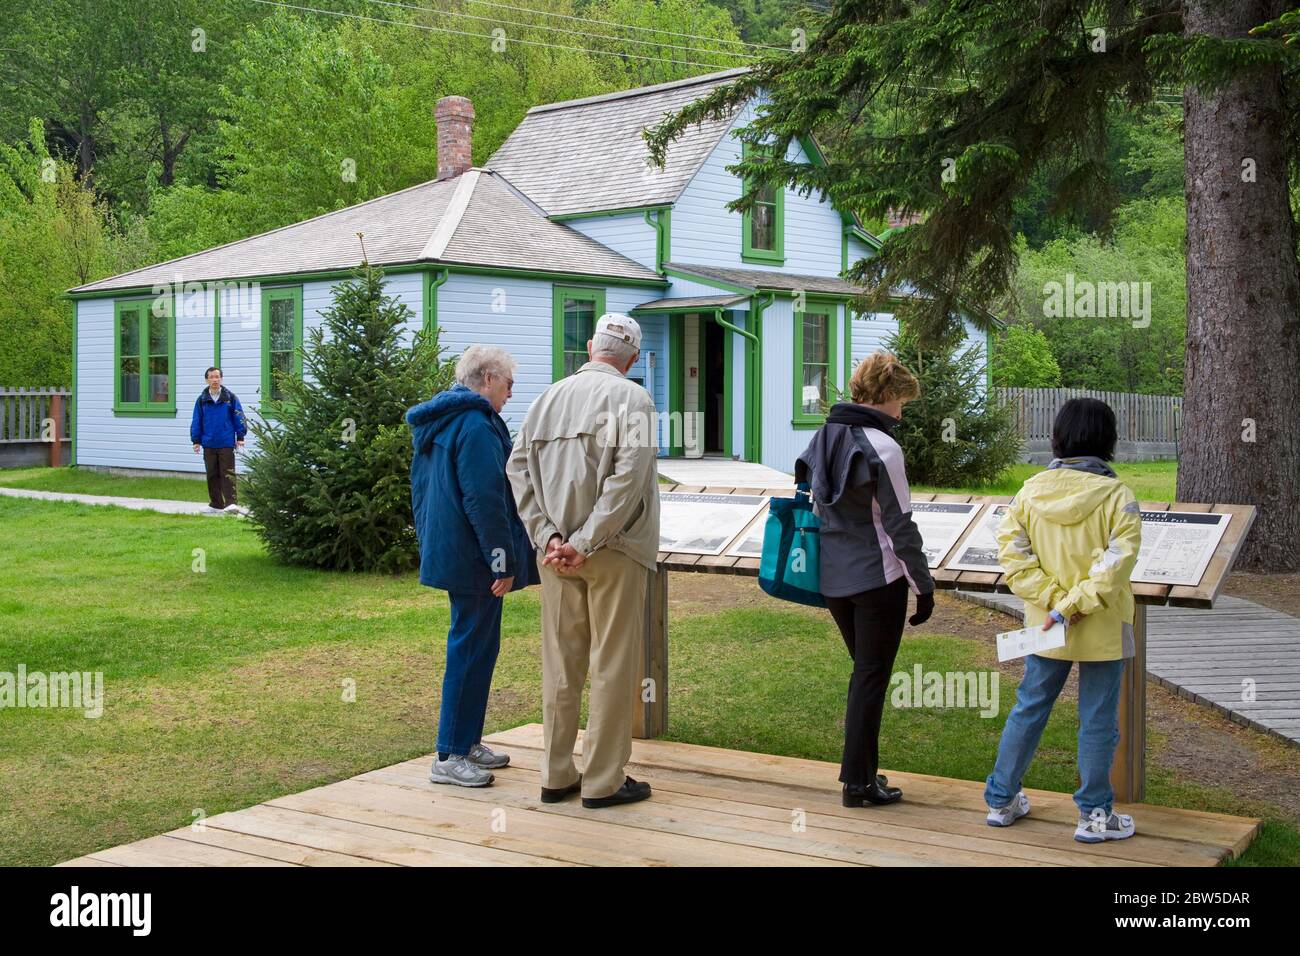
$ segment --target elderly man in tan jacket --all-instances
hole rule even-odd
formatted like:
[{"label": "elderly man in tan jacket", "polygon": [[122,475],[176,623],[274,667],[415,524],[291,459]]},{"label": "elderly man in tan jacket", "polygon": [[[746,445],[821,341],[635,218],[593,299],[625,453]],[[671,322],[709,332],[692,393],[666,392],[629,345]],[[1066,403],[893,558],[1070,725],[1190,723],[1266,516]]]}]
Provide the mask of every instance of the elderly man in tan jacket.
[{"label": "elderly man in tan jacket", "polygon": [[[655,408],[646,389],[624,377],[638,358],[642,331],[632,318],[612,313],[601,316],[587,345],[590,361],[546,390],[532,405],[518,433],[507,468],[521,517],[535,546],[543,553],[541,564],[544,755],[542,766],[542,802],[555,803],[580,790],[584,807],[596,808],[649,798],[650,785],[625,776],[639,685],[648,574],[655,567],[659,538],[659,500],[657,486]],[[583,687],[590,666],[591,684],[588,721],[584,742],[584,774],[580,776],[573,760]]]}]

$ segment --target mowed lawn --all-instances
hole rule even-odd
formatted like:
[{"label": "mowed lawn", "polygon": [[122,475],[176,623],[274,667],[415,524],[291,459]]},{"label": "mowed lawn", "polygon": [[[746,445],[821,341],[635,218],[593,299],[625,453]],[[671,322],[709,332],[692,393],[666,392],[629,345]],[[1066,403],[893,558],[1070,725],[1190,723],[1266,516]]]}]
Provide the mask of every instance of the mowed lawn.
[{"label": "mowed lawn", "polygon": [[[43,468],[0,469],[0,486],[60,492],[174,499],[205,502],[207,498],[205,482],[201,479],[142,477],[128,477],[69,467],[57,469]],[[1175,501],[1177,469],[1176,461],[1154,462],[1114,463],[1117,474],[1134,492],[1140,500]],[[959,487],[942,487],[916,484],[912,491],[995,495],[1015,495],[1024,480],[1042,469],[1039,465],[1014,464],[996,481]]]},{"label": "mowed lawn", "polygon": [[[1116,462],[1111,465],[1121,480],[1130,487],[1140,501],[1176,501],[1177,461],[1159,461],[1155,462]],[[912,492],[956,493],[982,495],[1012,496],[1018,492],[1025,479],[1044,469],[1039,465],[1019,463],[1010,466],[996,481],[957,487],[945,487],[917,484],[912,487]]]},{"label": "mowed lawn", "polygon": [[208,502],[206,482],[200,474],[195,479],[175,477],[132,477],[105,473],[83,468],[69,467],[56,468],[35,467],[25,468],[0,469],[0,486],[52,492],[167,499],[202,502]]},{"label": "mowed lawn", "polygon": [[[102,718],[51,709],[0,709],[0,864],[48,864],[185,825],[197,817],[236,809],[431,752],[448,615],[445,595],[419,586],[414,576],[345,575],[281,567],[266,557],[247,522],[0,498],[0,671],[102,671],[106,702]],[[838,761],[849,660],[825,613],[761,599],[739,606],[673,601],[670,738],[703,744]],[[975,710],[889,709],[881,763],[902,770],[982,780],[988,769],[1014,688],[1004,676],[999,716],[985,720]],[[540,720],[538,599],[536,589],[508,596],[503,641],[488,717],[488,732]],[[994,661],[989,644],[910,628],[895,670],[990,670]],[[1055,713],[1025,785],[1069,792],[1075,785],[1073,707]],[[1199,782],[1154,772],[1149,783],[1150,802],[1259,815],[1270,810]],[[1243,862],[1300,863],[1300,836],[1286,823],[1270,823]]]}]

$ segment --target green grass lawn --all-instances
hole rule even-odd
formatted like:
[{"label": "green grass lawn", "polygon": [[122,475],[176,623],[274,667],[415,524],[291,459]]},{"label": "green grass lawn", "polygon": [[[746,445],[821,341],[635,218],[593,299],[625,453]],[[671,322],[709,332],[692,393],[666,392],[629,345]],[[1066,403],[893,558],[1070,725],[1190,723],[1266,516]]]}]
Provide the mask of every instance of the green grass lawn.
[{"label": "green grass lawn", "polygon": [[[205,481],[179,478],[124,477],[72,467],[55,469],[45,468],[0,469],[0,485],[48,491],[174,499],[205,502],[207,498]],[[1173,461],[1160,462],[1116,463],[1115,470],[1141,500],[1173,501],[1175,497],[1177,463]],[[1025,479],[1042,468],[1036,465],[1018,464],[1012,466],[997,482],[961,487],[914,486],[912,491],[998,495],[1015,495]]]},{"label": "green grass lawn", "polygon": [[[1120,479],[1131,488],[1140,501],[1172,501],[1176,500],[1177,462],[1172,460],[1155,462],[1115,462],[1113,467]],[[950,493],[988,495],[1015,495],[1028,477],[1042,470],[1042,466],[1029,464],[1014,464],[996,481],[959,487],[944,487],[915,485],[911,488],[915,492]]]},{"label": "green grass lawn", "polygon": [[202,502],[208,502],[206,483],[201,474],[194,479],[169,477],[127,477],[70,466],[58,468],[22,468],[0,469],[0,486],[55,492],[180,500]]},{"label": "green grass lawn", "polygon": [[[267,558],[247,523],[0,497],[0,671],[103,671],[106,703],[98,720],[57,709],[0,709],[0,864],[47,864],[187,825],[195,816],[232,810],[427,753],[432,749],[448,613],[445,597],[407,576],[343,575],[280,567]],[[756,607],[686,607],[672,618],[672,740],[838,761],[849,662],[826,614],[774,603]],[[983,720],[975,712],[889,709],[881,762],[889,768],[973,779],[986,775],[1014,689],[1003,679],[1001,716]],[[509,595],[487,731],[540,720],[538,602],[536,589]],[[951,635],[908,631],[897,669],[989,669],[990,646]],[[1073,790],[1075,715],[1064,706],[1055,712],[1026,785],[1063,791]],[[1153,773],[1148,784],[1150,802],[1269,816],[1270,808],[1198,782]],[[1245,863],[1300,864],[1300,834],[1288,824],[1272,821],[1247,854]]]}]

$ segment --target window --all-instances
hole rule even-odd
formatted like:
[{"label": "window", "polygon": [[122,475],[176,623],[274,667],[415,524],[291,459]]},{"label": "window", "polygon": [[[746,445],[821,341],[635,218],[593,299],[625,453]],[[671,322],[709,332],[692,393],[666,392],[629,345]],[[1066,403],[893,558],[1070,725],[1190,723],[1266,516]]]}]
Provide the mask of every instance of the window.
[{"label": "window", "polygon": [[303,339],[302,292],[301,287],[262,289],[262,399],[282,400],[286,397],[282,383],[287,376],[302,376],[302,345]]},{"label": "window", "polygon": [[114,411],[119,414],[170,416],[175,415],[175,345],[174,298],[169,294],[150,298],[115,302],[115,378]]},{"label": "window", "polygon": [[596,320],[605,310],[605,292],[601,289],[555,286],[553,294],[553,379],[558,380],[571,374],[588,361],[587,343],[593,335]]},{"label": "window", "polygon": [[[754,204],[743,213],[742,234],[742,260],[749,262],[784,264],[783,241],[784,186],[766,185],[757,188]],[[752,154],[747,146],[743,151],[746,159]]]},{"label": "window", "polygon": [[819,310],[794,313],[795,344],[794,393],[794,409],[793,424],[816,426],[824,420],[823,407],[831,398],[831,377],[835,361],[835,317],[838,311],[834,305]]}]

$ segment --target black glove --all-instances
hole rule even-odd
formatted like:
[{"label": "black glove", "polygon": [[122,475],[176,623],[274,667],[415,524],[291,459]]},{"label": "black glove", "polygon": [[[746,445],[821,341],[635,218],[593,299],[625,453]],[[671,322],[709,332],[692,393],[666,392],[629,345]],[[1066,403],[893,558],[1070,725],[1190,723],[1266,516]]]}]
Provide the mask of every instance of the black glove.
[{"label": "black glove", "polygon": [[916,613],[909,618],[909,623],[913,626],[917,626],[924,623],[931,617],[935,605],[933,592],[932,592],[917,595],[916,604]]}]

